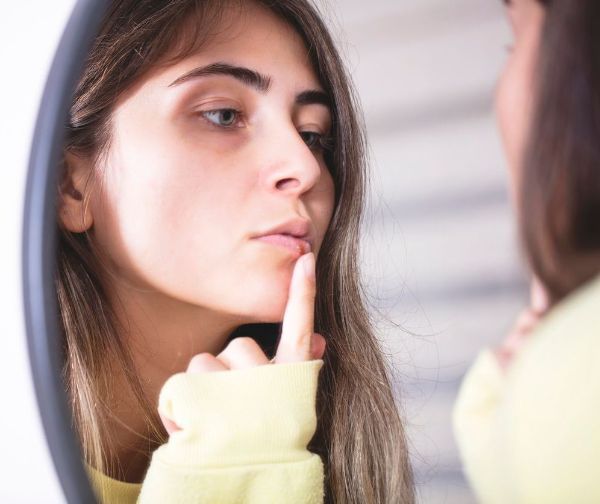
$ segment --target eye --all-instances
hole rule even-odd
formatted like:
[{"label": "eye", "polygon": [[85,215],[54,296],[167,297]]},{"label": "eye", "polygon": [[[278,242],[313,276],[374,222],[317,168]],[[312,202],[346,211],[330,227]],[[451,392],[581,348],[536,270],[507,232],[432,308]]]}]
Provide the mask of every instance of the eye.
[{"label": "eye", "polygon": [[235,109],[217,109],[215,110],[205,111],[201,113],[204,118],[211,123],[217,126],[227,128],[232,127],[240,120],[241,112]]},{"label": "eye", "polygon": [[301,137],[307,146],[312,150],[331,150],[330,142],[330,138],[323,135],[319,133],[310,131],[301,131],[299,133]]}]

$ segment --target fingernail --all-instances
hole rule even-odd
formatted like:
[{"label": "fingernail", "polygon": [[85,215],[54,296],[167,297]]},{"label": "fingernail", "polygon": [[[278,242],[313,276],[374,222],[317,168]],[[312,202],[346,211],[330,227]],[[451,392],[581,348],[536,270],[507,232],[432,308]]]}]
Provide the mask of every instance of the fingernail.
[{"label": "fingernail", "polygon": [[303,265],[302,263],[304,273],[306,278],[311,279],[315,279],[315,255],[311,252],[302,257]]}]

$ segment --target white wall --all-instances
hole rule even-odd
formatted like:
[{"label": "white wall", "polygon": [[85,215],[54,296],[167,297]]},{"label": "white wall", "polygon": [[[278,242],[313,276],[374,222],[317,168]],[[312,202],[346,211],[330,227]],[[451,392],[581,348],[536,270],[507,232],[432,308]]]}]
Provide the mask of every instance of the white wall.
[{"label": "white wall", "polygon": [[3,238],[0,250],[0,319],[2,323],[2,336],[0,374],[1,399],[0,430],[2,434],[2,455],[0,459],[0,502],[13,503],[45,503],[64,502],[64,497],[57,481],[42,430],[29,371],[24,325],[21,277],[21,230],[26,172],[31,136],[45,79],[55,47],[74,0],[21,0],[17,2],[3,2],[0,26],[0,60],[2,67],[0,82],[0,143],[2,155],[0,174],[0,228]]}]

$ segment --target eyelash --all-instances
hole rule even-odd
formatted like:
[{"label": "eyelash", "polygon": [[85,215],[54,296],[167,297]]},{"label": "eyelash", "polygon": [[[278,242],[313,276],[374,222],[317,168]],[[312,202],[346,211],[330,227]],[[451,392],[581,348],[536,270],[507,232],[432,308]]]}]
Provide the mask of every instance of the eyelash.
[{"label": "eyelash", "polygon": [[[329,152],[333,150],[333,138],[329,135],[323,135],[319,133],[311,131],[303,131],[298,133],[302,138],[309,149],[319,151],[325,151]],[[311,135],[317,138],[311,142],[304,136]]]},{"label": "eyelash", "polygon": [[[242,111],[232,108],[223,108],[219,109],[208,110],[200,112],[201,117],[212,126],[228,130],[240,127],[238,123],[243,120],[244,116]],[[312,131],[301,131],[299,134],[309,149],[321,151],[329,151],[333,150],[333,138],[329,135],[325,135]],[[209,116],[215,114],[221,114],[224,113],[234,113],[234,123],[225,125],[219,124],[209,119]]]}]

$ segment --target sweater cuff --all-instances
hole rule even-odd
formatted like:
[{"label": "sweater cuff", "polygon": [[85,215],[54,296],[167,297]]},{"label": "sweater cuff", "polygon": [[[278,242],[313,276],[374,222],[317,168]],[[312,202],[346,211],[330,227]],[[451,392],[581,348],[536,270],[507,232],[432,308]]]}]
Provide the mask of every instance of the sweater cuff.
[{"label": "sweater cuff", "polygon": [[162,388],[159,399],[159,411],[178,425],[182,429],[170,435],[169,442],[158,449],[154,456],[164,464],[187,467],[212,468],[300,461],[312,457],[306,448],[316,429],[316,418],[315,407],[318,378],[323,360],[296,363],[265,365],[247,369],[205,373],[182,373],[172,376]]}]

